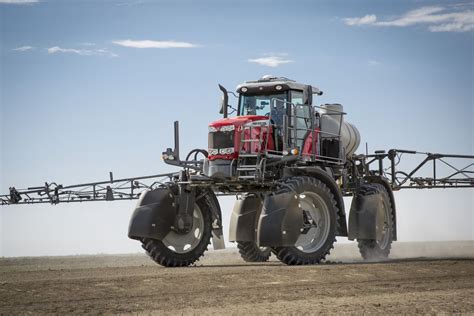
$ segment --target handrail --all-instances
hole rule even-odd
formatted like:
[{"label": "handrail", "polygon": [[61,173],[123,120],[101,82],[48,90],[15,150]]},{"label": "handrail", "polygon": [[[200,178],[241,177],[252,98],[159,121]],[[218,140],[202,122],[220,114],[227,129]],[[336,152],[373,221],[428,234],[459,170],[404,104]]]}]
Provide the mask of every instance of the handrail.
[{"label": "handrail", "polygon": [[[325,137],[341,140],[341,132],[343,120],[343,115],[347,114],[345,112],[333,109],[329,109],[321,106],[311,106],[310,109],[310,128],[302,128],[298,126],[297,119],[303,119],[307,121],[308,117],[295,114],[298,107],[303,107],[306,105],[299,105],[292,102],[281,99],[274,98],[272,100],[274,108],[277,101],[290,106],[290,113],[293,120],[293,124],[288,124],[288,118],[286,114],[284,115],[283,124],[283,152],[287,150],[287,145],[298,148],[301,156],[304,143],[302,145],[300,149],[297,143],[298,140],[303,140],[306,138],[298,137],[298,131],[304,131],[312,133],[313,145],[311,154],[304,154],[312,161],[320,161],[339,164],[344,163],[344,159],[326,156],[322,156],[317,152],[315,132],[317,126],[315,126],[314,111],[315,108],[324,110],[331,113],[324,113],[320,114],[320,118],[327,115],[340,115],[339,124],[339,129],[338,134],[319,130],[318,133],[318,143],[320,144],[321,133]],[[288,139],[296,141],[292,144],[287,144]]]}]

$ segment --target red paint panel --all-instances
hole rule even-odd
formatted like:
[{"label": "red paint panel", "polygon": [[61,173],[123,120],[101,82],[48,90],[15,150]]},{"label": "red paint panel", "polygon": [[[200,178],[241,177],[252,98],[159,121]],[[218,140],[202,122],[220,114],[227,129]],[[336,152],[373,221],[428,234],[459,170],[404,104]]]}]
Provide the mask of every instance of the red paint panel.
[{"label": "red paint panel", "polygon": [[[234,125],[234,153],[228,154],[209,155],[208,160],[214,160],[219,159],[230,160],[238,158],[238,154],[240,147],[241,140],[242,126],[247,123],[260,120],[266,120],[269,118],[265,116],[250,115],[248,116],[241,116],[217,120],[209,124],[209,127],[213,127],[218,129],[223,126]],[[271,127],[268,132],[266,127],[253,127],[251,136],[249,130],[245,131],[244,140],[255,139],[259,139],[262,132],[262,138],[264,141],[261,149],[258,142],[248,142],[243,145],[243,150],[248,151],[250,147],[250,153],[257,153],[266,150],[273,150],[274,148],[273,131]],[[268,133],[270,133],[268,136],[268,144],[264,144]]]},{"label": "red paint panel", "polygon": [[315,129],[315,132],[313,133],[308,133],[308,135],[305,140],[304,143],[302,152],[302,156],[304,157],[308,157],[312,154],[313,148],[313,134],[314,134],[315,139],[316,155],[317,156],[319,155],[318,148],[319,148],[318,139],[319,129]]}]

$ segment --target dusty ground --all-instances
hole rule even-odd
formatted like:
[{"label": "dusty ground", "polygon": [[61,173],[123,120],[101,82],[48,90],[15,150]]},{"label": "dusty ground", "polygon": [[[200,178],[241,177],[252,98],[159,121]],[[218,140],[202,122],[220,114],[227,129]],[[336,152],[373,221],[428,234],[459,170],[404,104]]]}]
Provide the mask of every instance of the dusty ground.
[{"label": "dusty ground", "polygon": [[273,261],[263,264],[247,264],[240,260],[235,250],[228,250],[221,252],[209,252],[197,266],[188,268],[168,269],[156,265],[143,255],[49,257],[0,259],[0,314],[23,313],[120,313],[217,314],[232,313],[237,314],[353,313],[474,313],[474,242],[454,242],[450,243],[398,243],[394,245],[393,260],[381,263],[363,263],[358,259],[357,250],[354,244],[338,245],[327,263],[315,266],[289,267]]}]

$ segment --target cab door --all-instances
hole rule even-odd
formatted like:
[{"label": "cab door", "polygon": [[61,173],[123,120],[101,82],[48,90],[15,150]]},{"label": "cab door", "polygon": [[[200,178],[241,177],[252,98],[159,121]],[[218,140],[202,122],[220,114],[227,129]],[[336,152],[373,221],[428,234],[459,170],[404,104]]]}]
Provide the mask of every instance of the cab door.
[{"label": "cab door", "polygon": [[291,107],[289,107],[289,112],[290,140],[290,144],[295,146],[301,151],[303,147],[304,142],[311,128],[311,116],[310,105],[303,104],[303,92],[301,91],[291,90],[290,97]]}]

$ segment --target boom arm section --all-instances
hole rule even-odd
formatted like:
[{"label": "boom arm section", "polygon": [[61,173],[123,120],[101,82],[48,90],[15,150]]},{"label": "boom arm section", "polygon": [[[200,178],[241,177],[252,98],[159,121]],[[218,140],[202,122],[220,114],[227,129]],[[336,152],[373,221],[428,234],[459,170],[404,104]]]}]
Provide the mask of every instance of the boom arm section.
[{"label": "boom arm section", "polygon": [[[393,190],[418,188],[416,189],[431,188],[463,188],[474,187],[474,155],[460,155],[418,152],[409,150],[392,149],[387,152],[383,151],[376,151],[375,154],[367,155],[361,155],[355,157],[357,173],[367,176],[374,175],[378,175],[386,178],[390,180]],[[423,155],[424,159],[420,162],[409,172],[402,171],[397,167],[400,162],[401,158],[404,154],[419,155]],[[422,174],[421,169],[427,165],[431,165],[430,171]],[[370,170],[370,166],[375,163],[378,165],[376,170]],[[384,168],[384,160],[388,160],[389,166]],[[440,165],[445,169],[440,172]]]},{"label": "boom arm section", "polygon": [[56,184],[55,182],[47,183],[43,186],[39,187],[32,187],[25,189],[17,189],[14,187],[10,187],[10,194],[6,195],[0,195],[1,205],[49,203],[53,204],[79,202],[126,200],[138,199],[141,193],[156,186],[170,181],[178,175],[175,173],[170,173],[114,180],[111,172],[110,174],[110,180],[106,181],[88,183],[65,186]]}]

